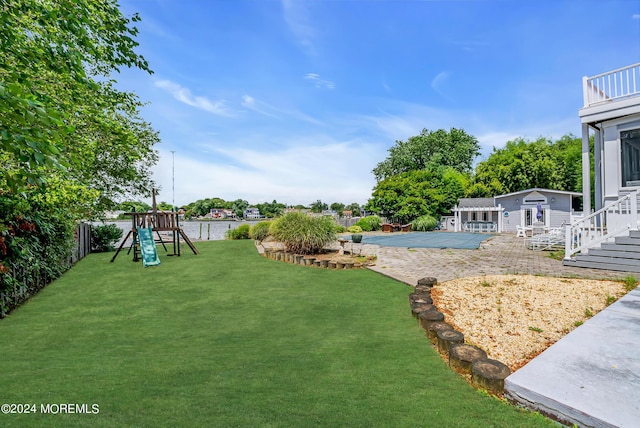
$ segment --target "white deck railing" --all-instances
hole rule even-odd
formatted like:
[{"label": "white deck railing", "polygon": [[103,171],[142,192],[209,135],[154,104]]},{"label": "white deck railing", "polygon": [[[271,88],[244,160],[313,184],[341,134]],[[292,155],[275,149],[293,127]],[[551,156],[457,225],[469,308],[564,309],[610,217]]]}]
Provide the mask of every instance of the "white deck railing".
[{"label": "white deck railing", "polygon": [[601,209],[577,221],[566,229],[565,254],[565,259],[569,259],[576,253],[595,246],[611,238],[622,234],[633,228],[635,230],[638,226],[638,189],[607,205]]},{"label": "white deck railing", "polygon": [[584,108],[607,101],[619,99],[640,94],[640,62],[629,66],[590,77],[583,77],[583,86]]}]

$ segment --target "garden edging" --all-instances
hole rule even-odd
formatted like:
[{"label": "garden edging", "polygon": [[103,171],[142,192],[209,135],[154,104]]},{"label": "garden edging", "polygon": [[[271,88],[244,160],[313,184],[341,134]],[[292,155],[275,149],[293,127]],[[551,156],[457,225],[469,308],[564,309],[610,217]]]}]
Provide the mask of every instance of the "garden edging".
[{"label": "garden edging", "polygon": [[424,329],[427,336],[433,346],[454,371],[464,376],[475,388],[484,390],[493,395],[502,396],[504,392],[504,379],[511,374],[511,370],[502,362],[488,358],[486,352],[476,346],[466,343],[462,332],[455,330],[453,326],[445,322],[445,315],[436,308],[431,297],[431,288],[437,285],[437,279],[432,277],[426,277],[419,280],[409,296],[409,301],[412,315],[417,319],[420,327]]}]

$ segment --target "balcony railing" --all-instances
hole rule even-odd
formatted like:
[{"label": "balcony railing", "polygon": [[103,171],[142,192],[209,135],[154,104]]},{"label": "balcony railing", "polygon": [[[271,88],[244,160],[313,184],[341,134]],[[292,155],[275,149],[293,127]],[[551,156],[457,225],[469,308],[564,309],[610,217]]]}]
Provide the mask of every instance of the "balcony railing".
[{"label": "balcony railing", "polygon": [[629,97],[640,94],[640,62],[629,66],[590,77],[583,77],[583,86],[584,108],[605,102]]}]

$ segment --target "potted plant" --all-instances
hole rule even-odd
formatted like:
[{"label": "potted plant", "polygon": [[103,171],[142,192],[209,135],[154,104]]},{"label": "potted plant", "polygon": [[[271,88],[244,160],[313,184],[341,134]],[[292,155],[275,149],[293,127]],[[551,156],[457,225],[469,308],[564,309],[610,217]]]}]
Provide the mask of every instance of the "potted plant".
[{"label": "potted plant", "polygon": [[347,231],[351,233],[351,238],[353,243],[361,243],[363,235],[362,234],[362,228],[359,226],[353,225],[348,228]]}]

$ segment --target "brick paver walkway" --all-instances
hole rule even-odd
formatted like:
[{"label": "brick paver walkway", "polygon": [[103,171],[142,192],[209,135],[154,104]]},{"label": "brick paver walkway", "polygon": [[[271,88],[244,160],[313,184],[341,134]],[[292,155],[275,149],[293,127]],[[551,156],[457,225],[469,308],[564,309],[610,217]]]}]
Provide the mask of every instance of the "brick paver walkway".
[{"label": "brick paver walkway", "polygon": [[365,255],[377,255],[376,266],[371,266],[370,269],[411,285],[415,285],[418,279],[429,276],[437,278],[441,282],[457,278],[487,275],[518,274],[599,279],[609,279],[624,278],[629,273],[563,266],[561,261],[550,258],[548,251],[535,251],[527,249],[522,238],[518,238],[513,234],[500,234],[492,237],[482,243],[479,249],[466,250],[458,249],[437,249],[386,247],[368,244],[355,244],[347,243],[345,249],[353,251]]}]

